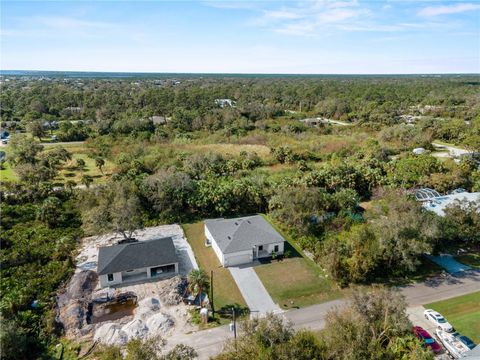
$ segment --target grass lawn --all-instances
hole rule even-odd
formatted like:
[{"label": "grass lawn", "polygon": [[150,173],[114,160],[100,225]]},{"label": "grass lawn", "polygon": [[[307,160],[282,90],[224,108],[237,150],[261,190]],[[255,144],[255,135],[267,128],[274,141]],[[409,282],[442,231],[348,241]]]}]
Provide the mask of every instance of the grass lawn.
[{"label": "grass lawn", "polygon": [[229,305],[238,304],[242,306],[247,306],[232,276],[227,268],[222,267],[213,249],[204,245],[205,236],[204,233],[204,226],[203,221],[191,224],[185,224],[182,226],[188,241],[192,248],[199,266],[210,274],[213,269],[214,277],[214,300],[215,310],[218,311],[223,307]]},{"label": "grass lawn", "polygon": [[[83,174],[90,175],[93,179],[93,183],[101,183],[106,181],[113,172],[115,165],[106,159],[105,164],[102,168],[103,174],[95,164],[95,160],[89,157],[83,148],[71,148],[67,148],[68,151],[72,152],[72,160],[68,162],[60,169],[59,174],[55,180],[59,183],[64,183],[69,180],[74,180],[77,184],[81,184],[81,179]],[[76,161],[78,159],[83,159],[85,162],[85,167],[83,171],[77,168]]]},{"label": "grass lawn", "polygon": [[480,292],[476,292],[467,295],[461,296],[446,300],[424,305],[427,308],[431,308],[441,313],[455,328],[460,333],[469,337],[476,343],[480,343]]},{"label": "grass lawn", "polygon": [[320,267],[311,260],[303,255],[300,249],[296,248],[294,243],[267,217],[265,217],[282,235],[288,241],[285,245],[285,251],[289,251],[293,256],[280,260],[274,260],[267,264],[263,264],[255,267],[255,271],[274,301],[280,305],[283,309],[303,307],[335,299],[341,297],[342,293],[336,286],[332,280],[328,279]]},{"label": "grass lawn", "polygon": [[4,162],[3,165],[3,169],[0,170],[0,182],[9,182],[15,180],[16,176],[13,172],[13,171],[9,163],[8,162]]}]

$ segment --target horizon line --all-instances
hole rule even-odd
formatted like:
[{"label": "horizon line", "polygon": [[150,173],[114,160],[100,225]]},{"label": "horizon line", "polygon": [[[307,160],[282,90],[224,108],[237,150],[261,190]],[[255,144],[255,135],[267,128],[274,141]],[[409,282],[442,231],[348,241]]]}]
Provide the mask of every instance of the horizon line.
[{"label": "horizon line", "polygon": [[106,71],[98,70],[52,70],[30,69],[0,69],[0,74],[7,72],[17,72],[60,73],[95,73],[100,74],[104,73],[119,74],[148,74],[152,75],[159,74],[163,75],[168,74],[176,75],[180,74],[191,75],[286,75],[291,76],[300,75],[298,76],[307,75],[313,76],[332,75],[355,76],[364,76],[395,75],[399,76],[418,75],[480,75],[480,72],[442,72],[444,73],[437,72],[427,73],[423,72],[413,73],[280,73],[240,72],[173,72],[169,71],[165,72],[153,71],[118,71],[110,70]]}]

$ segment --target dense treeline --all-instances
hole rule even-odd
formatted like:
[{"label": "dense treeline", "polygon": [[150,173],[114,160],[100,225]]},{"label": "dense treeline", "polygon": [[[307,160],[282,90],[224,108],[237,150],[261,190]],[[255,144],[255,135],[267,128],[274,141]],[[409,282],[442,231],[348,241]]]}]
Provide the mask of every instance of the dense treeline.
[{"label": "dense treeline", "polygon": [[[56,332],[52,306],[54,293],[72,271],[76,241],[81,235],[117,232],[128,238],[140,227],[164,223],[183,222],[215,217],[265,213],[273,219],[321,264],[341,286],[402,277],[416,271],[424,255],[451,246],[478,245],[480,241],[480,203],[452,206],[443,219],[424,210],[410,195],[413,188],[429,186],[443,193],[460,187],[475,191],[480,190],[480,170],[474,157],[465,157],[458,161],[441,160],[428,154],[412,155],[411,149],[421,147],[433,151],[431,143],[436,139],[462,144],[472,150],[480,149],[480,103],[477,76],[433,78],[283,78],[183,78],[178,81],[128,80],[15,80],[4,84],[0,95],[2,124],[11,134],[5,157],[15,174],[15,181],[1,183],[1,283],[2,347],[18,358],[47,357]],[[61,141],[87,140],[81,146],[98,169],[103,181],[98,181],[85,173],[85,158],[79,158],[65,146],[44,146],[45,137],[54,134]],[[292,348],[279,347],[275,357],[288,357],[299,345],[313,342],[311,336],[287,332],[285,340]],[[330,125],[310,127],[297,120],[307,116],[323,116],[355,124],[336,128]],[[337,358],[330,343],[333,338],[311,349],[321,358]],[[73,162],[69,175],[80,174],[80,183],[58,177],[66,164]],[[392,359],[398,343],[375,351]],[[237,105],[221,107],[214,100],[231,98]],[[402,115],[418,116],[414,124],[407,123]],[[364,335],[370,325],[363,322],[357,336]],[[103,168],[108,160],[112,174],[103,174]],[[363,343],[366,350],[373,344]]]},{"label": "dense treeline", "polygon": [[[200,78],[182,79],[182,81],[149,81],[84,79],[80,81],[12,81],[4,85],[0,96],[2,121],[20,121],[25,125],[29,121],[88,120],[92,124],[77,123],[63,126],[61,137],[65,140],[78,140],[89,136],[91,131],[101,134],[112,133],[126,134],[132,132],[153,131],[153,123],[147,119],[154,115],[168,117],[170,126],[179,131],[209,130],[214,131],[221,129],[232,131],[247,130],[257,122],[285,115],[286,110],[299,113],[289,115],[294,118],[304,113],[313,114],[356,123],[392,125],[402,122],[401,115],[420,115],[445,119],[437,122],[440,128],[435,133],[444,140],[462,140],[469,127],[463,123],[478,117],[480,108],[479,88],[480,84],[476,76],[451,77],[438,78],[402,77],[326,78],[313,79],[303,78],[236,78],[230,79]],[[219,107],[214,100],[221,98],[229,98],[236,101],[236,107]],[[457,123],[451,123],[449,119],[458,119]]]},{"label": "dense treeline", "polygon": [[59,333],[55,320],[54,299],[59,287],[73,270],[74,258],[77,242],[82,234],[80,217],[73,197],[67,193],[53,191],[47,187],[26,187],[20,186],[3,197],[1,201],[0,249],[1,279],[0,285],[2,296],[0,302],[2,322],[1,333],[2,359],[17,359],[48,358],[48,350],[52,336]]}]

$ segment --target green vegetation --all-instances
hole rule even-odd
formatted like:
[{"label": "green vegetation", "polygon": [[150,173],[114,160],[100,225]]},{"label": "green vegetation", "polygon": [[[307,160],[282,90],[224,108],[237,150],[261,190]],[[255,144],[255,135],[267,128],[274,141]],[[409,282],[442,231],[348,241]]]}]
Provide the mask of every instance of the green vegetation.
[{"label": "green vegetation", "polygon": [[240,338],[236,341],[230,339],[223,353],[215,357],[216,360],[245,360],[254,359],[277,360],[300,359],[343,359],[347,360],[360,359],[405,359],[428,360],[433,359],[433,355],[429,349],[425,349],[419,341],[411,334],[411,324],[406,314],[406,305],[404,301],[399,295],[380,288],[366,292],[356,291],[349,297],[347,306],[331,311],[327,316],[324,332],[316,333],[306,330],[295,331],[291,324],[286,324],[281,317],[270,315],[263,319],[253,319],[242,322],[240,328]]},{"label": "green vegetation", "polygon": [[480,253],[478,252],[470,252],[472,253],[468,253],[455,256],[455,259],[460,262],[464,264],[468,265],[474,268],[480,268]]},{"label": "green vegetation", "polygon": [[260,279],[275,302],[285,309],[303,307],[331,300],[340,296],[339,292],[332,283],[320,270],[317,265],[309,264],[303,257],[296,257],[278,260],[274,260],[268,264],[263,264],[255,267],[255,270]]},{"label": "green vegetation", "polygon": [[206,247],[203,222],[199,222],[192,224],[185,224],[183,227],[186,237],[194,252],[198,265],[210,275],[210,272],[213,271],[214,297],[215,310],[219,310],[227,305],[238,304],[242,306],[247,306],[235,282],[227,268],[222,267],[216,255],[211,247]]},{"label": "green vegetation", "polygon": [[446,300],[432,303],[423,306],[436,310],[441,313],[455,328],[459,332],[463,335],[470,337],[475,343],[480,343],[480,291]]},{"label": "green vegetation", "polygon": [[333,281],[328,279],[328,275],[323,272],[321,268],[310,259],[306,257],[286,232],[281,230],[268,216],[264,216],[286,240],[284,252],[288,255],[278,260],[272,260],[270,263],[257,266],[254,269],[269,293],[275,302],[285,309],[303,307],[335,299],[341,296],[341,292],[337,288]]},{"label": "green vegetation", "polygon": [[[215,309],[234,304],[246,306],[228,270],[221,267],[212,249],[206,248],[200,219],[263,213],[284,231],[292,247],[292,257],[258,267],[258,273],[275,299],[285,307],[302,306],[338,296],[337,286],[378,282],[406,282],[436,271],[435,266],[421,267],[425,254],[450,249],[477,247],[480,240],[478,204],[466,204],[448,209],[444,219],[423,210],[410,194],[416,187],[432,187],[443,193],[461,187],[471,191],[480,191],[480,171],[475,156],[463,158],[457,163],[449,159],[441,161],[427,154],[415,157],[411,149],[418,147],[434,150],[430,143],[435,139],[479,151],[480,123],[479,81],[476,76],[408,77],[216,77],[180,76],[178,81],[167,76],[157,80],[142,77],[132,91],[132,79],[82,79],[81,84],[74,80],[53,77],[49,82],[19,77],[1,85],[1,127],[10,133],[5,170],[0,170],[2,210],[2,283],[1,316],[7,322],[5,339],[23,339],[16,355],[21,359],[26,354],[45,359],[61,334],[53,320],[53,296],[71,271],[77,237],[114,231],[128,238],[136,228],[167,223],[182,223],[202,269],[213,274]],[[318,115],[356,125],[340,126],[325,124],[311,127],[298,120]],[[45,140],[54,135],[67,144],[41,144],[37,139]],[[234,99],[237,105],[220,107],[214,99]],[[281,288],[271,278],[280,272],[288,285]],[[406,116],[415,116],[414,124],[406,124]],[[294,255],[306,251],[313,260]],[[40,308],[31,309],[32,301],[39,300]]]}]

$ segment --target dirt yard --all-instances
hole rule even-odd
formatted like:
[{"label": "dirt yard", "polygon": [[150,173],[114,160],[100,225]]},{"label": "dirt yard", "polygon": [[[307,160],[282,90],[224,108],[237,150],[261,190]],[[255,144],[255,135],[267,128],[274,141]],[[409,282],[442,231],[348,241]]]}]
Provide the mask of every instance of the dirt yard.
[{"label": "dirt yard", "polygon": [[[58,309],[57,314],[57,320],[63,324],[66,336],[70,338],[95,340],[102,343],[123,345],[131,339],[137,337],[161,336],[166,339],[177,334],[182,334],[196,330],[196,326],[190,323],[189,307],[182,302],[182,293],[185,286],[185,278],[192,268],[198,268],[193,252],[184,235],[182,228],[176,224],[148,228],[135,232],[134,236],[137,240],[141,241],[170,236],[173,240],[179,260],[179,276],[168,279],[101,289],[96,272],[98,247],[116,244],[122,238],[111,234],[86,238],[82,240],[79,253],[76,259],[77,265],[74,275],[64,291],[58,295],[57,300]],[[116,298],[125,294],[136,295],[136,301],[133,307],[129,299],[128,309],[122,310],[122,302],[113,306],[97,305],[106,299]],[[98,321],[99,314],[92,314],[96,308],[103,310],[102,318],[107,321]],[[111,309],[120,309],[120,315],[124,310],[125,316],[120,317],[110,313]]]}]

